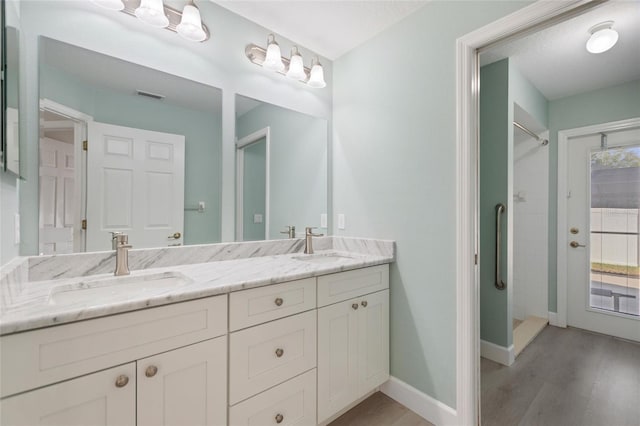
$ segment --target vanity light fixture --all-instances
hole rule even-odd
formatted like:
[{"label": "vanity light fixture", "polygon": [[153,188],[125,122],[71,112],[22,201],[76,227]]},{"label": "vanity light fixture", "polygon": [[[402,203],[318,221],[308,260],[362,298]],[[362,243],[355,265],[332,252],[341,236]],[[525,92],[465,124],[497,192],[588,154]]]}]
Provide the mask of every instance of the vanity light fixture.
[{"label": "vanity light fixture", "polygon": [[245,53],[248,59],[253,63],[264,68],[270,69],[287,76],[293,80],[297,80],[314,88],[321,88],[326,87],[326,83],[324,79],[323,69],[317,57],[314,58],[311,69],[304,66],[302,56],[298,50],[298,46],[294,46],[291,51],[291,58],[288,59],[281,56],[279,45],[275,42],[275,38],[273,34],[268,35],[268,44],[267,49],[254,44],[247,45],[245,49]]},{"label": "vanity light fixture", "polygon": [[177,33],[186,40],[201,42],[209,39],[210,33],[206,25],[202,23],[200,12],[192,0],[184,8],[182,12],[169,6],[164,5],[163,0],[91,0],[96,4],[107,9],[120,11],[130,16],[137,17],[142,21],[155,27],[164,28]]},{"label": "vanity light fixture", "polygon": [[310,76],[309,80],[307,84],[311,87],[316,88],[324,88],[326,85],[324,78],[323,68],[319,61],[318,57],[315,57],[312,63],[312,67],[310,72]]},{"label": "vanity light fixture", "polygon": [[140,6],[135,11],[135,15],[142,21],[154,27],[164,28],[169,25],[169,20],[164,11],[163,0],[141,0]]},{"label": "vanity light fixture", "polygon": [[187,40],[200,42],[206,39],[207,35],[203,29],[202,26],[201,16],[199,10],[192,1],[183,8],[181,23],[177,25],[176,29],[178,34]]},{"label": "vanity light fixture", "polygon": [[280,48],[278,44],[275,40],[274,34],[269,34],[267,41],[267,46],[266,55],[262,66],[270,70],[281,72],[285,69],[285,65],[283,61],[281,56],[281,52]]},{"label": "vanity light fixture", "polygon": [[596,54],[605,52],[612,48],[618,42],[618,33],[614,30],[612,28],[614,21],[606,21],[593,26],[588,30],[591,35],[586,44],[587,51]]},{"label": "vanity light fixture", "polygon": [[303,81],[307,79],[307,75],[305,71],[302,57],[298,50],[297,46],[293,46],[291,53],[291,57],[290,57],[288,70],[286,74],[287,77],[295,80],[299,80]]}]

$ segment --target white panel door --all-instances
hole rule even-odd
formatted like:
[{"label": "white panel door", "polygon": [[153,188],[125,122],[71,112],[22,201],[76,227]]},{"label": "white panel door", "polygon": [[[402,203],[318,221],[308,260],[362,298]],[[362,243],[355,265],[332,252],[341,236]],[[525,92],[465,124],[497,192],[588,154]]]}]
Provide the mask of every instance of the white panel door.
[{"label": "white panel door", "polygon": [[129,242],[134,248],[155,247],[181,244],[184,236],[177,239],[169,238],[176,232],[183,234],[184,194],[184,160],[185,140],[184,136],[94,122],[89,122],[89,146],[87,158],[87,251],[111,250],[111,240],[109,232],[126,232],[129,236]]},{"label": "white panel door", "polygon": [[353,299],[318,309],[318,422],[321,423],[357,399],[358,391],[358,328],[358,317],[359,299]]},{"label": "white panel door", "polygon": [[389,290],[379,292],[363,296],[362,295],[358,312],[359,321],[358,332],[359,390],[359,398],[389,379]]},{"label": "white panel door", "polygon": [[89,375],[4,399],[0,403],[0,424],[16,426],[21,425],[28,426],[44,425],[51,426],[94,426],[103,425],[132,426],[136,425],[135,362]]},{"label": "white panel door", "polygon": [[73,233],[75,209],[74,145],[47,138],[40,138],[39,195],[39,252],[46,254],[73,253]]},{"label": "white panel door", "polygon": [[227,337],[223,336],[137,361],[137,395],[138,401],[137,426],[166,426],[170,425],[181,426],[185,425],[214,426],[226,425],[227,401],[226,395],[227,385]]},{"label": "white panel door", "polygon": [[568,149],[567,180],[568,184],[567,221],[568,229],[558,231],[567,234],[567,321],[568,325],[640,342],[640,280],[637,275],[638,265],[638,238],[640,187],[637,183],[638,168],[636,159],[640,157],[640,129],[608,133],[607,142],[609,149],[601,149],[601,134],[570,138]]}]

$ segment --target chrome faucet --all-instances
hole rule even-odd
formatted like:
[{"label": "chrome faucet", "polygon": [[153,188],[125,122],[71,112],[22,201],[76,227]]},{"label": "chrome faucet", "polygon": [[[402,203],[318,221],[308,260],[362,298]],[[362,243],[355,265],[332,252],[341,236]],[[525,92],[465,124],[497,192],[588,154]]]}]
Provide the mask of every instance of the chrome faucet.
[{"label": "chrome faucet", "polygon": [[128,263],[128,250],[133,247],[128,244],[128,235],[123,233],[118,233],[113,236],[116,247],[116,264],[114,274],[116,276],[129,275],[130,273]]},{"label": "chrome faucet", "polygon": [[314,253],[312,243],[312,237],[316,236],[317,237],[325,235],[323,234],[316,234],[312,233],[312,230],[317,228],[311,227],[306,227],[305,230],[305,248],[304,253],[307,254],[312,254]]},{"label": "chrome faucet", "polygon": [[286,226],[287,229],[284,231],[279,232],[282,234],[287,234],[288,236],[288,238],[292,239],[296,237],[295,226],[291,225]]}]

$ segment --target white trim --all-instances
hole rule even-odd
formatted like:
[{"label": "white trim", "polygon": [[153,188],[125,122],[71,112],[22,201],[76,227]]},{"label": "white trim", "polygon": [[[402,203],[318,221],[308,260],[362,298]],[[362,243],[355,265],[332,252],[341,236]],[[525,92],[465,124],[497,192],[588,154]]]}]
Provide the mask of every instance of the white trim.
[{"label": "white trim", "polygon": [[504,365],[509,366],[514,363],[515,357],[515,353],[513,344],[508,347],[504,347],[481,339],[481,355],[482,357],[490,360]]},{"label": "white trim", "polygon": [[459,424],[479,424],[479,398],[480,394],[479,369],[480,340],[479,323],[479,292],[478,269],[474,261],[477,251],[478,221],[478,199],[477,195],[478,173],[479,64],[477,54],[478,49],[551,20],[585,5],[595,4],[588,0],[571,0],[567,1],[539,1],[457,39],[456,46],[456,123],[457,128],[456,145],[456,280],[456,404]]},{"label": "white trim", "polygon": [[57,113],[56,114],[65,116],[74,120],[85,122],[93,121],[93,117],[84,113],[58,103],[49,99],[44,98],[40,100],[39,108],[45,110]]},{"label": "white trim", "polygon": [[411,410],[428,421],[436,425],[460,425],[456,410],[424,393],[402,381],[392,376],[389,380],[383,384],[380,388],[382,392]]},{"label": "white trim", "polygon": [[566,231],[567,227],[567,212],[568,178],[567,174],[568,158],[568,143],[570,138],[585,136],[605,132],[611,132],[640,127],[640,117],[618,121],[558,131],[558,172],[557,195],[557,306],[557,322],[559,327],[566,327],[568,322],[567,315],[567,285],[568,275],[566,267],[560,265],[567,265],[568,235]]},{"label": "white trim", "polygon": [[558,314],[555,312],[553,312],[549,311],[548,314],[549,325],[555,326],[558,327],[566,328],[566,324],[562,325],[559,323],[558,318]]},{"label": "white trim", "polygon": [[265,211],[264,215],[265,233],[265,240],[269,240],[270,182],[270,127],[267,126],[236,141],[236,231],[236,241],[243,241],[243,188],[244,156],[244,148],[248,147],[263,138],[265,139],[265,157],[266,161],[265,168]]}]

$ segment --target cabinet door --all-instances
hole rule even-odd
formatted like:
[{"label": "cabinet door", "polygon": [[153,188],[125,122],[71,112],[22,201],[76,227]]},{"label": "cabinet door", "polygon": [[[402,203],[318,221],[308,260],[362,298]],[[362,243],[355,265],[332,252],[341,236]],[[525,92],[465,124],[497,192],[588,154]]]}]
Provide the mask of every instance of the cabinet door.
[{"label": "cabinet door", "polygon": [[143,359],[137,362],[137,370],[138,426],[182,425],[226,425],[226,364],[227,352],[226,345],[227,337],[224,336]]},{"label": "cabinet door", "polygon": [[355,400],[358,392],[358,369],[357,358],[358,340],[357,333],[359,300],[353,299],[318,309],[318,423],[322,422]]},{"label": "cabinet door", "polygon": [[360,308],[358,312],[358,334],[359,392],[358,397],[363,396],[389,379],[389,291],[386,290],[360,297]]},{"label": "cabinet door", "polygon": [[131,363],[15,396],[0,401],[1,425],[18,425],[33,426],[42,425],[79,426],[95,425],[134,426],[136,414],[135,373],[135,363]]}]

